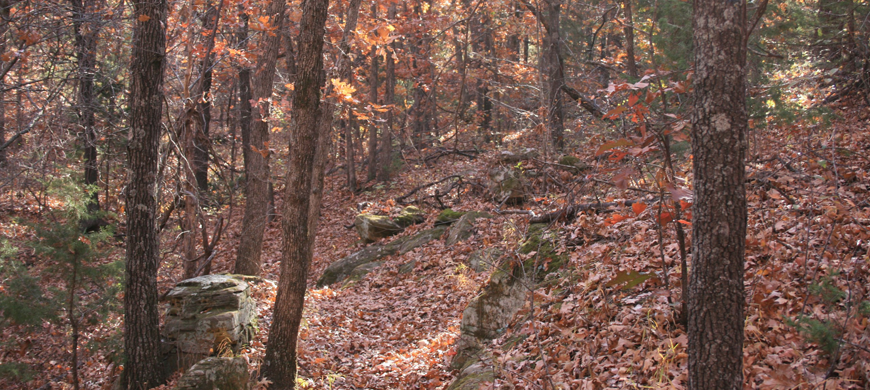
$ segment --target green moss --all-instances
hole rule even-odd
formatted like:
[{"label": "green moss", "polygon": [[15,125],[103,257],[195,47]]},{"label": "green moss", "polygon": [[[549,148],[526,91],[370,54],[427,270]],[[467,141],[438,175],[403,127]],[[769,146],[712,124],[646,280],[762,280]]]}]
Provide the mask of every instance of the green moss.
[{"label": "green moss", "polygon": [[562,165],[573,166],[579,162],[581,160],[577,157],[569,155],[566,155],[561,157],[558,161],[558,163]]},{"label": "green moss", "polygon": [[495,377],[493,371],[490,369],[488,370],[476,372],[460,377],[447,388],[449,390],[478,390],[483,383],[494,381]]},{"label": "green moss", "polygon": [[444,210],[438,215],[436,219],[435,226],[446,225],[452,224],[461,218],[466,212],[460,212],[454,211],[449,208]]},{"label": "green moss", "polygon": [[400,214],[396,217],[392,219],[396,224],[404,228],[416,224],[421,223],[425,221],[425,213],[417,207],[409,206],[404,208]]},{"label": "green moss", "polygon": [[556,253],[556,247],[558,239],[557,233],[552,231],[547,230],[547,224],[532,224],[529,228],[526,240],[520,248],[520,253],[525,254],[536,252],[536,255],[528,259],[523,262],[523,267],[526,274],[535,274],[535,281],[541,281],[544,276],[548,274],[556,271],[563,266],[569,257],[565,254],[560,254]]}]

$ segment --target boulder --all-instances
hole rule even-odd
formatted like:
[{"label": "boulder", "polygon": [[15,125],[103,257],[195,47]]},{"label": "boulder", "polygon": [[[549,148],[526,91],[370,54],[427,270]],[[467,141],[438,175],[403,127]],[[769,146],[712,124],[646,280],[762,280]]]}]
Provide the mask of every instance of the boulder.
[{"label": "boulder", "polygon": [[517,169],[499,166],[491,169],[489,173],[490,183],[489,189],[494,201],[501,203],[512,204],[517,204],[525,201],[525,179],[522,173]]},{"label": "boulder", "polygon": [[[376,261],[384,257],[395,254],[403,254],[441,237],[446,229],[444,226],[421,231],[413,235],[399,238],[385,245],[374,244],[367,247],[329,265],[315,284],[318,288],[344,280],[353,274],[357,268]],[[360,278],[377,267],[369,267],[360,270]]]},{"label": "boulder", "polygon": [[499,152],[498,156],[498,160],[502,163],[507,164],[515,164],[519,162],[527,160],[538,157],[538,153],[536,149],[530,148],[521,148],[514,151],[503,151]]},{"label": "boulder", "polygon": [[569,155],[563,155],[558,161],[559,166],[556,168],[567,171],[573,174],[578,174],[581,172],[589,169],[589,166],[577,157]]},{"label": "boulder", "polygon": [[474,230],[473,223],[479,218],[490,218],[493,216],[484,212],[468,212],[461,216],[458,221],[453,224],[448,232],[448,236],[445,242],[445,246],[453,246],[459,242],[469,238],[473,234]]},{"label": "boulder", "polygon": [[486,248],[475,251],[469,256],[468,261],[470,268],[476,272],[482,272],[487,271],[497,264],[499,258],[502,256],[503,252],[497,248]]},{"label": "boulder", "polygon": [[233,358],[223,357],[209,357],[198,362],[189,369],[177,382],[176,390],[247,390],[250,377],[246,360],[240,357]]},{"label": "boulder", "polygon": [[435,226],[449,225],[459,220],[459,218],[463,216],[466,212],[458,212],[448,208],[445,209],[436,217]]},{"label": "boulder", "polygon": [[417,207],[413,206],[407,206],[402,210],[400,214],[392,219],[399,227],[405,228],[412,225],[421,223],[425,221],[425,213]]},{"label": "boulder", "polygon": [[358,214],[354,221],[354,226],[358,234],[363,241],[367,243],[376,241],[379,239],[394,235],[402,232],[404,228],[387,216],[382,216],[370,214]]},{"label": "boulder", "polygon": [[476,390],[481,388],[484,384],[495,380],[495,371],[490,356],[485,359],[477,360],[462,369],[457,377],[447,388],[447,390]]},{"label": "boulder", "polygon": [[256,330],[256,303],[250,295],[250,288],[245,276],[237,275],[207,275],[181,281],[167,295],[165,299],[169,304],[162,333],[165,351],[169,355],[167,360],[169,372],[189,367],[193,363],[205,357],[229,351],[238,351],[241,346],[248,343]]}]

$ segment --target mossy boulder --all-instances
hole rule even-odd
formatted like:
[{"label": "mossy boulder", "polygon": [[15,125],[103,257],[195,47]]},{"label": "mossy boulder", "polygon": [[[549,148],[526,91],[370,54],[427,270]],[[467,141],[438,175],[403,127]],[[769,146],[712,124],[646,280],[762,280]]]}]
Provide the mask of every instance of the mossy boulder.
[{"label": "mossy boulder", "polygon": [[455,211],[449,208],[444,210],[436,217],[435,226],[448,225],[452,224],[460,219],[466,212],[461,212]]},{"label": "mossy boulder", "polygon": [[407,206],[402,210],[400,214],[392,219],[399,227],[405,228],[412,225],[421,223],[425,221],[425,213],[417,207],[413,206]]},{"label": "mossy boulder", "polygon": [[445,246],[453,246],[459,242],[469,238],[474,233],[474,222],[479,218],[492,218],[491,214],[484,212],[468,212],[461,216],[458,221],[453,224],[448,232],[448,236],[445,242]]},{"label": "mossy boulder", "polygon": [[468,259],[469,267],[476,272],[483,272],[491,269],[497,264],[498,260],[503,254],[502,250],[495,248],[485,248],[472,252]]},{"label": "mossy boulder", "polygon": [[526,189],[525,178],[521,170],[512,168],[499,166],[491,169],[489,173],[490,183],[489,190],[495,202],[510,204],[516,204],[524,202],[526,197]]},{"label": "mossy boulder", "polygon": [[534,275],[536,282],[540,282],[547,274],[554,272],[563,266],[568,259],[567,253],[558,253],[557,250],[559,240],[557,231],[548,230],[548,224],[540,223],[542,224],[533,224],[529,226],[527,237],[519,249],[519,253],[526,254],[536,252],[535,256],[527,259],[523,262],[524,275]]},{"label": "mossy boulder", "polygon": [[[354,274],[356,268],[375,262],[384,257],[395,254],[403,254],[441,237],[446,229],[445,226],[421,231],[416,234],[399,238],[385,245],[373,244],[344,258],[329,265],[320,278],[315,282],[318,288],[341,281]],[[361,278],[378,267],[367,266],[357,273],[358,278]]]},{"label": "mossy boulder", "polygon": [[492,363],[487,360],[479,360],[462,369],[457,377],[447,388],[447,390],[476,390],[481,388],[484,383],[495,381],[495,372]]},{"label": "mossy boulder", "polygon": [[581,172],[589,169],[589,166],[583,162],[577,157],[569,155],[564,155],[558,160],[559,168],[570,172],[574,174],[578,174]]},{"label": "mossy boulder", "polygon": [[370,214],[358,214],[354,221],[354,226],[359,236],[364,242],[368,243],[400,233],[404,230],[404,227],[395,222],[389,217]]},{"label": "mossy boulder", "polygon": [[178,380],[176,390],[212,390],[216,389],[225,390],[247,390],[250,377],[246,360],[240,357],[231,358],[227,357],[210,357],[196,363]]},{"label": "mossy boulder", "polygon": [[539,154],[537,150],[532,148],[521,148],[514,151],[503,151],[499,152],[498,157],[499,162],[506,164],[515,164],[519,162],[531,159],[538,157]]}]

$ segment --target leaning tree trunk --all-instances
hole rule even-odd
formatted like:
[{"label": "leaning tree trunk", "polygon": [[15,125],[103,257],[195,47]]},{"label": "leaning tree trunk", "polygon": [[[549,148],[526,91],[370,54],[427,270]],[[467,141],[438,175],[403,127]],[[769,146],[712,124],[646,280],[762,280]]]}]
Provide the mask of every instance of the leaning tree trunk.
[{"label": "leaning tree trunk", "polygon": [[689,389],[743,389],[743,384],[744,258],[747,212],[744,182],[745,176],[744,164],[747,126],[745,83],[746,46],[744,37],[746,1],[695,0],[693,21],[695,60],[694,89],[694,105],[692,115],[692,138],[694,189],[692,257],[693,261],[689,286],[689,308],[688,319]]},{"label": "leaning tree trunk", "polygon": [[126,361],[124,373],[126,388],[136,390],[157,386],[163,382],[158,321],[157,273],[159,261],[157,229],[155,225],[157,164],[163,102],[163,78],[165,66],[165,26],[168,6],[166,0],[150,0],[134,2],[134,28],[132,46],[130,100],[130,134],[127,148],[129,177],[126,195],[127,228],[124,309],[124,338]]},{"label": "leaning tree trunk", "polygon": [[[281,35],[276,33],[271,35],[266,34],[261,44],[260,54],[253,77],[252,90],[253,94],[252,98],[257,104],[252,107],[252,120],[249,139],[249,146],[243,151],[244,155],[246,175],[246,186],[245,191],[246,199],[241,238],[239,245],[235,267],[237,273],[249,275],[259,275],[261,271],[261,257],[263,238],[267,222],[270,198],[269,193],[270,170],[269,165],[269,143],[268,122],[270,105],[269,100],[271,96],[276,64],[281,41]],[[284,11],[285,1],[272,0],[267,9],[267,15],[270,15],[270,25],[280,32],[285,19]]]},{"label": "leaning tree trunk", "polygon": [[296,350],[299,327],[302,317],[308,270],[311,260],[315,232],[309,230],[313,225],[310,220],[312,212],[310,199],[316,150],[318,143],[318,121],[320,117],[320,88],[323,81],[322,73],[323,69],[322,49],[328,5],[328,0],[305,0],[300,28],[297,75],[293,108],[293,116],[296,126],[290,146],[290,165],[288,170],[282,228],[283,236],[281,273],[271,328],[261,375],[272,382],[271,390],[294,389],[296,373]]}]

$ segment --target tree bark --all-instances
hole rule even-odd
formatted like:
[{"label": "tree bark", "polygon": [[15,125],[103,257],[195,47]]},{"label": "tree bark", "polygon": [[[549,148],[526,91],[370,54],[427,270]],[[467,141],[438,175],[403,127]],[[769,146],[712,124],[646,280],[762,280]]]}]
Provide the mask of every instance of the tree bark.
[{"label": "tree bark", "polygon": [[631,0],[623,0],[625,25],[623,30],[626,41],[626,64],[629,75],[633,78],[638,78],[638,73],[634,50],[635,46],[634,39],[634,30],[632,8]]},{"label": "tree bark", "polygon": [[283,236],[281,274],[270,333],[261,375],[273,382],[271,389],[294,389],[296,373],[296,350],[299,327],[302,317],[308,270],[311,260],[315,232],[310,230],[317,223],[310,221],[312,213],[310,197],[312,188],[314,163],[318,141],[318,121],[320,117],[320,89],[322,82],[323,61],[322,57],[324,30],[329,0],[304,0],[299,40],[298,73],[293,108],[293,116],[296,127],[290,145],[290,166],[288,170],[282,228]]},{"label": "tree bark", "polygon": [[[261,257],[263,238],[267,222],[270,202],[269,189],[270,176],[269,159],[269,141],[268,122],[272,90],[278,53],[281,41],[280,33],[266,34],[261,42],[257,64],[252,83],[252,99],[256,104],[252,109],[249,145],[243,150],[246,174],[246,200],[242,226],[242,233],[237,254],[235,269],[237,273],[249,275],[259,275],[261,271]],[[280,0],[272,0],[265,13],[270,16],[269,25],[277,31],[281,31],[285,19],[284,10],[285,2]]]},{"label": "tree bark", "polygon": [[208,193],[208,167],[209,149],[211,141],[209,137],[211,118],[211,102],[212,98],[210,93],[212,81],[212,71],[214,60],[214,48],[221,11],[223,7],[222,0],[216,8],[214,4],[209,3],[202,21],[202,27],[204,32],[208,33],[207,41],[205,42],[206,54],[200,64],[199,80],[193,90],[193,97],[197,102],[195,114],[199,116],[198,120],[195,122],[197,126],[194,138],[194,144],[193,167],[198,191],[201,196]]},{"label": "tree bark", "polygon": [[[394,118],[392,105],[395,104],[395,86],[396,82],[395,69],[395,62],[394,57],[396,49],[396,43],[392,42],[388,47],[385,62],[385,89],[384,104],[387,108],[383,134],[382,139],[382,149],[379,175],[378,179],[386,182],[389,178],[392,165],[392,133]],[[395,20],[397,11],[395,3],[391,3],[389,8],[387,17],[391,21]]]},{"label": "tree bark", "polygon": [[533,13],[544,28],[544,35],[541,43],[543,47],[539,60],[539,66],[543,86],[545,105],[547,111],[545,122],[552,141],[557,150],[561,150],[564,146],[564,114],[561,90],[564,84],[563,61],[561,53],[560,19],[561,5],[561,0],[544,0],[539,3],[542,9],[538,9],[526,0],[521,0],[526,7]]},{"label": "tree bark", "polygon": [[[84,185],[89,186],[97,185],[99,177],[99,166],[97,160],[95,117],[94,77],[96,72],[96,61],[97,39],[100,29],[99,17],[95,12],[96,3],[92,0],[72,0],[73,20],[73,25],[78,66],[78,96],[77,109],[81,128],[80,135],[84,152]],[[93,212],[99,209],[98,196],[98,191],[92,191],[91,196],[91,201],[88,205],[89,211]]]},{"label": "tree bark", "polygon": [[[358,20],[358,16],[361,0],[350,0],[348,6],[346,19],[343,36],[339,46],[339,59],[338,74],[342,81],[350,85],[352,84],[352,73],[351,60],[349,55],[350,45],[350,36],[356,28]],[[353,110],[348,107],[344,107],[346,110],[346,119],[344,119],[344,130],[347,184],[349,190],[354,193],[358,190],[358,186],[356,174],[356,164],[354,135],[357,124],[353,114]],[[327,109],[326,114],[332,115],[334,112]]]},{"label": "tree bark", "polygon": [[150,388],[163,383],[158,320],[157,272],[159,263],[158,238],[156,226],[156,196],[155,192],[163,100],[163,78],[165,66],[165,30],[167,11],[167,0],[152,0],[134,2],[134,29],[132,45],[130,98],[130,132],[127,150],[129,176],[126,195],[127,232],[124,307],[125,313],[124,338],[126,359],[125,370],[125,388],[133,390]]},{"label": "tree bark", "polygon": [[[377,178],[378,166],[379,161],[377,152],[378,142],[378,128],[376,118],[377,114],[374,109],[372,112],[371,124],[369,131],[368,147],[369,151],[368,170],[367,180],[371,181]],[[379,72],[379,64],[376,44],[372,45],[370,51],[370,59],[371,63],[369,80],[370,86],[370,96],[369,100],[373,107],[378,104]],[[374,21],[377,17],[377,2],[373,2],[371,10],[372,14],[371,16]]]},{"label": "tree bark", "polygon": [[746,22],[746,5],[744,1],[695,0],[693,22],[695,59],[694,104],[692,115],[692,135],[694,187],[692,258],[688,319],[689,389],[743,389],[742,349],[744,336],[744,255],[747,217],[744,164],[746,144],[747,117],[745,105],[745,76],[746,48],[744,38]]}]

